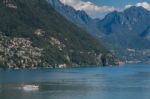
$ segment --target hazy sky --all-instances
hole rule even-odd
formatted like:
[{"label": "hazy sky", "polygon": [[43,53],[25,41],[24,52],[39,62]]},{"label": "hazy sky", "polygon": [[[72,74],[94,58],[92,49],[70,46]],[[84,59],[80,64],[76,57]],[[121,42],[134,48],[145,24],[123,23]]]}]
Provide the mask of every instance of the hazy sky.
[{"label": "hazy sky", "polygon": [[83,10],[89,15],[94,18],[102,18],[107,14],[110,12],[117,10],[118,11],[123,11],[123,10],[132,6],[141,6],[148,10],[150,10],[150,0],[60,0],[61,2],[65,4],[73,7],[74,9],[79,10]]}]

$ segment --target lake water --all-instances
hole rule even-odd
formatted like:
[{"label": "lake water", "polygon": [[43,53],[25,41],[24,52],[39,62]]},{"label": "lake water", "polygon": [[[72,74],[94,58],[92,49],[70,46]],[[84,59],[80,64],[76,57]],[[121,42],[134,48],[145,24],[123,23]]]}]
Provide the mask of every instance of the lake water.
[{"label": "lake water", "polygon": [[[0,99],[150,99],[150,65],[125,65],[127,66],[119,67],[109,67],[99,68],[101,67],[93,68],[82,68],[62,69],[53,69],[31,70],[27,70],[5,71],[0,71]],[[34,85],[39,86],[39,89],[37,90],[28,91],[23,89],[24,84],[25,85]]]}]

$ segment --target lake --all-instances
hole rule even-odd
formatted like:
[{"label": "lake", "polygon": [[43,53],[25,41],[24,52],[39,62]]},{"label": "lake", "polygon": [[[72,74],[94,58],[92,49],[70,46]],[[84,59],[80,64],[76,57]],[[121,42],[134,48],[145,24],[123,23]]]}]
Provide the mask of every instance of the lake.
[{"label": "lake", "polygon": [[[0,70],[0,99],[150,99],[150,65],[124,65],[126,66],[118,67],[104,67],[84,68],[80,68],[58,69],[50,69],[30,70],[19,70],[11,71],[13,70],[4,71]],[[24,90],[22,87],[26,85],[33,85],[38,86],[38,90]]]}]

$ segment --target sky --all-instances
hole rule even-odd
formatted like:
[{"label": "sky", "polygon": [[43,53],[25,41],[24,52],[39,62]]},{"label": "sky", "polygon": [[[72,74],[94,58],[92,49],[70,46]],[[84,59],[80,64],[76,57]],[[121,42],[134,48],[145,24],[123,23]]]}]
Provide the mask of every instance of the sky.
[{"label": "sky", "polygon": [[137,3],[146,2],[150,3],[150,0],[81,0],[84,1],[89,1],[94,3],[98,5],[103,5],[112,6],[120,8],[122,8],[126,5],[130,5],[128,4],[132,5],[131,4],[133,5]]},{"label": "sky", "polygon": [[79,10],[84,10],[87,14],[93,18],[102,18],[107,14],[114,11],[122,11],[126,9],[131,7],[132,6],[141,6],[150,11],[150,0],[60,0],[61,2],[65,4],[73,7],[74,9]]}]

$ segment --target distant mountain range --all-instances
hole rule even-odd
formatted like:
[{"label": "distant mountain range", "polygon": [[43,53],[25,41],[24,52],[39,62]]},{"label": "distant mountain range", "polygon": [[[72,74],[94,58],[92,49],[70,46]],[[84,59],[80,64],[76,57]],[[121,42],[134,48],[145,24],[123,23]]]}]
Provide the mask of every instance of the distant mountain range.
[{"label": "distant mountain range", "polygon": [[122,12],[113,12],[108,14],[103,20],[99,20],[97,23],[98,28],[107,36],[103,38],[106,38],[108,42],[118,43],[120,45],[125,45],[122,47],[128,48],[126,47],[132,48],[136,48],[140,49],[145,48],[150,48],[149,44],[150,38],[149,40],[149,35],[150,17],[150,12],[145,9],[141,7],[132,7]]},{"label": "distant mountain range", "polygon": [[[102,38],[105,43],[106,41],[106,47],[107,45],[109,49],[113,50],[116,54],[122,58],[127,61],[131,60],[136,62],[140,62],[149,63],[150,59],[149,60],[150,52],[149,50],[150,46],[150,12],[147,10],[141,7],[137,7],[133,6],[134,7],[129,8],[122,12],[113,12],[108,14],[103,20],[99,20],[97,23],[98,28],[106,35]],[[129,49],[133,49],[135,51],[130,51]]]},{"label": "distant mountain range", "polygon": [[[121,12],[116,11],[112,12],[107,15],[106,15],[104,19],[93,19],[89,16],[83,11],[77,11],[71,7],[70,7],[67,5],[62,4],[59,0],[49,0],[50,4],[60,13],[70,21],[74,23],[88,32],[101,40],[105,45],[108,48],[113,52],[119,56],[121,58],[126,61],[131,60],[138,62],[149,62],[149,58],[150,54],[149,50],[150,46],[150,12],[142,7],[136,7],[134,6],[127,9]],[[132,53],[130,50],[129,49],[135,50]],[[146,52],[146,56],[145,54]]]},{"label": "distant mountain range", "polygon": [[0,3],[0,67],[7,68],[29,68],[44,67],[59,68],[75,66],[86,66],[101,65],[107,62],[109,66],[110,65],[115,65],[117,59],[107,50],[103,46],[99,41],[80,28],[75,25],[67,20],[50,6],[46,0],[1,0]]}]

